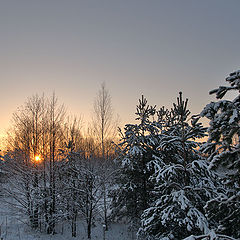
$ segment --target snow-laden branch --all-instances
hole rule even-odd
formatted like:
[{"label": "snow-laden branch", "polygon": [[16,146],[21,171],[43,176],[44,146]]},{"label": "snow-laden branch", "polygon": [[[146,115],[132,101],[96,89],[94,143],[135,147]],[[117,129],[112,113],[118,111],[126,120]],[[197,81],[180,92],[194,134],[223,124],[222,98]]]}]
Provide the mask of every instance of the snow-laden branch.
[{"label": "snow-laden branch", "polygon": [[192,235],[182,240],[239,240],[225,235],[217,234],[211,231],[209,234],[204,235],[194,236]]}]

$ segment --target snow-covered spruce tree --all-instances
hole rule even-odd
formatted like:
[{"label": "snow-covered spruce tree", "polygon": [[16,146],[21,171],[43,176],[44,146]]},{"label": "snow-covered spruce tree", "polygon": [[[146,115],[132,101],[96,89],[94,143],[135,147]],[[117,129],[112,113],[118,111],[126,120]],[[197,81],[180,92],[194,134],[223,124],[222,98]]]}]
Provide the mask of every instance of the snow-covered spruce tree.
[{"label": "snow-covered spruce tree", "polygon": [[158,154],[149,164],[153,166],[155,171],[151,178],[155,183],[154,194],[158,196],[151,206],[142,213],[142,225],[139,231],[139,236],[145,235],[145,239],[182,239],[192,234],[208,233],[209,229],[208,222],[204,214],[204,207],[206,203],[210,198],[214,185],[211,179],[211,175],[208,169],[208,165],[205,159],[198,151],[200,143],[195,141],[205,136],[206,129],[198,122],[199,118],[197,115],[190,118],[190,112],[187,108],[188,100],[182,100],[182,93],[180,93],[176,103],[170,111],[162,111],[158,113],[160,117],[157,125],[161,129],[159,137]]},{"label": "snow-covered spruce tree", "polygon": [[126,124],[124,133],[121,132],[121,140],[120,145],[121,151],[119,156],[120,166],[119,174],[117,176],[115,193],[113,199],[113,215],[118,218],[126,217],[133,225],[139,227],[141,214],[148,207],[151,200],[151,194],[153,186],[151,182],[148,180],[152,173],[152,170],[147,167],[149,162],[152,160],[152,153],[154,148],[153,143],[150,142],[150,137],[149,137],[154,130],[150,119],[155,113],[155,107],[151,107],[147,104],[147,100],[142,96],[142,99],[140,99],[136,114],[137,116],[136,120],[141,121],[137,124]]},{"label": "snow-covered spruce tree", "polygon": [[240,89],[240,71],[232,73],[225,79],[231,86],[221,86],[217,89],[211,91],[210,94],[216,94],[216,99],[222,99],[229,90],[237,90],[237,97],[233,100],[221,100],[209,103],[203,110],[201,114],[202,117],[207,117],[210,121],[208,131],[209,137],[207,143],[202,148],[203,153],[207,154],[210,162],[210,168],[217,173],[223,186],[217,197],[208,202],[207,207],[208,216],[210,220],[214,220],[216,229],[217,232],[238,238],[240,237],[240,163],[240,143],[239,139],[240,135],[240,97],[239,93]]}]

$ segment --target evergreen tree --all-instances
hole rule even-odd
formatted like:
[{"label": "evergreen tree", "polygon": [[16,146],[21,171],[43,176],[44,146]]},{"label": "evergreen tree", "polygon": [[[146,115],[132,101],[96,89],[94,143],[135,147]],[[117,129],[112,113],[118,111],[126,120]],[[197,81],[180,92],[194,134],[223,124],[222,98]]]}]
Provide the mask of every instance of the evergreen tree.
[{"label": "evergreen tree", "polygon": [[155,184],[154,190],[155,200],[150,207],[145,210],[142,215],[142,225],[139,231],[139,236],[144,234],[145,238],[169,239],[181,239],[192,234],[208,233],[209,229],[208,222],[204,214],[204,206],[211,195],[214,188],[214,184],[211,180],[211,175],[208,169],[208,165],[203,156],[198,151],[200,143],[195,141],[205,136],[205,129],[199,121],[199,117],[195,116],[191,117],[191,123],[189,123],[190,112],[187,108],[188,100],[184,101],[182,98],[181,92],[176,103],[170,111],[165,110],[161,108],[158,114],[159,117],[157,125],[159,129],[158,144],[158,154],[154,156],[154,160],[149,163],[155,169],[154,173],[150,178]]},{"label": "evergreen tree", "polygon": [[235,237],[240,237],[240,190],[240,143],[239,139],[240,135],[240,97],[239,93],[240,89],[240,71],[235,72],[230,74],[231,75],[225,79],[231,86],[221,86],[217,89],[211,91],[210,94],[216,94],[216,99],[222,99],[225,95],[225,94],[231,90],[237,90],[238,92],[236,98],[232,100],[220,100],[216,102],[212,102],[205,107],[201,114],[202,117],[206,117],[210,120],[208,131],[209,137],[207,143],[202,148],[203,153],[207,154],[210,162],[210,168],[217,173],[222,184],[222,188],[218,190],[218,196],[207,203],[208,216],[210,220],[215,221],[215,227],[217,232],[229,235]]},{"label": "evergreen tree", "polygon": [[142,96],[137,107],[137,118],[135,119],[141,122],[137,124],[129,124],[125,126],[125,132],[120,134],[122,135],[120,146],[121,152],[119,157],[120,163],[120,169],[116,184],[117,186],[113,200],[113,211],[116,217],[120,217],[127,216],[133,224],[139,224],[142,212],[149,206],[149,202],[151,198],[150,195],[153,186],[148,180],[151,175],[151,169],[148,168],[148,164],[152,159],[152,148],[154,148],[153,143],[150,142],[150,137],[149,137],[154,130],[151,123],[150,117],[155,115],[155,107],[151,107],[147,104],[147,100]]}]

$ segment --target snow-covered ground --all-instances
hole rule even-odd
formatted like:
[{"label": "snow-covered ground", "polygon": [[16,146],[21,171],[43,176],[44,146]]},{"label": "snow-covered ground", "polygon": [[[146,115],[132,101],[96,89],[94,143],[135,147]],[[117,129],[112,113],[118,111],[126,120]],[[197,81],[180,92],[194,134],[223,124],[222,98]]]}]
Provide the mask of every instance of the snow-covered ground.
[{"label": "snow-covered ground", "polygon": [[[67,240],[72,239],[87,240],[87,235],[86,226],[83,221],[79,220],[77,228],[77,237],[75,238],[71,237],[71,229],[70,225],[66,222],[65,224],[59,224],[56,229],[57,233],[56,235],[48,235],[44,233],[34,231],[25,223],[23,218],[18,215],[15,211],[13,211],[9,205],[4,202],[5,198],[0,195],[0,239],[7,240],[53,240]],[[105,238],[107,240],[131,240],[135,239],[134,235],[128,228],[125,224],[114,223],[110,225],[109,229],[106,233]],[[103,229],[101,223],[96,223],[92,230],[92,240],[99,240],[104,239],[103,234]]]},{"label": "snow-covered ground", "polygon": [[[79,224],[78,227],[78,233],[76,238],[71,237],[71,234],[70,229],[68,225],[64,226],[64,230],[62,234],[60,229],[59,228],[59,233],[55,235],[48,235],[44,233],[36,232],[30,229],[25,225],[16,220],[12,219],[13,220],[6,219],[9,221],[6,229],[5,221],[3,224],[2,227],[2,236],[4,240],[33,240],[37,239],[46,240],[65,240],[74,239],[85,240],[87,239],[86,234],[86,230],[85,230],[83,225]],[[108,232],[106,232],[106,240],[130,240],[131,238],[130,233],[127,232],[126,228],[122,225],[116,224],[112,224]],[[103,234],[102,230],[100,226],[96,226],[93,230],[92,236],[92,240],[98,240],[103,239]]]}]

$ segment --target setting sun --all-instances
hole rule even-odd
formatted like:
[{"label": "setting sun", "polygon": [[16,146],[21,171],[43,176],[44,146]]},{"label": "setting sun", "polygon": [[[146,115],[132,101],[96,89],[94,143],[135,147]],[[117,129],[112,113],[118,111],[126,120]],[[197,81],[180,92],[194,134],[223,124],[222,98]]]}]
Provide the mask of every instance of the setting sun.
[{"label": "setting sun", "polygon": [[35,161],[37,161],[37,162],[41,160],[40,156],[36,155],[38,156],[35,156]]}]

